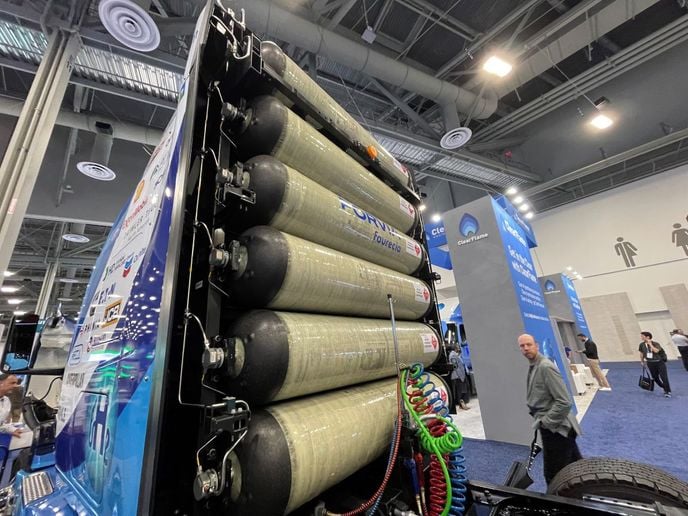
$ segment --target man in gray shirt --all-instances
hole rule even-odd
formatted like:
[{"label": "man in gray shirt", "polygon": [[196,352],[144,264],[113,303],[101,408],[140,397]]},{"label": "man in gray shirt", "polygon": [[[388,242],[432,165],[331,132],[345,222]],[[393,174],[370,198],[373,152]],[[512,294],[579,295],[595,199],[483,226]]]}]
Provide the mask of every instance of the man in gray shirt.
[{"label": "man in gray shirt", "polygon": [[688,338],[681,329],[675,329],[670,332],[672,341],[677,348],[681,356],[684,367],[688,372]]},{"label": "man in gray shirt", "polygon": [[538,345],[530,334],[524,334],[518,337],[518,342],[521,353],[527,358],[530,364],[527,380],[527,403],[530,415],[534,418],[534,428],[540,432],[543,448],[544,476],[548,485],[558,472],[567,465],[582,458],[576,442],[576,437],[581,434],[581,429],[572,410],[572,401],[559,371],[552,362],[539,353]]}]

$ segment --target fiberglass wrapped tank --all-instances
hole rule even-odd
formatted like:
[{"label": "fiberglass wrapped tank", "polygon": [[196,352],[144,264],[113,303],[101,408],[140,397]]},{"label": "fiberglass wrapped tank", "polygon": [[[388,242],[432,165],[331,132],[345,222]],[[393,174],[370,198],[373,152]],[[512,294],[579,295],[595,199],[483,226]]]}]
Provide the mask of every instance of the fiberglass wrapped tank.
[{"label": "fiberglass wrapped tank", "polygon": [[[251,403],[268,403],[383,378],[395,373],[395,356],[391,322],[383,319],[370,319],[261,310],[254,310],[242,315],[228,330],[228,335],[235,338],[235,362],[229,369],[229,378],[225,380],[223,389]],[[433,328],[423,323],[399,321],[396,328],[400,362],[405,364],[418,363],[429,366],[438,358],[441,340]]]},{"label": "fiberglass wrapped tank", "polygon": [[226,277],[230,291],[239,293],[231,300],[237,305],[243,307],[264,307],[273,309],[386,318],[389,314],[387,295],[391,294],[395,301],[395,312],[398,319],[413,320],[419,319],[429,311],[433,302],[429,288],[423,281],[282,232],[269,226],[258,226],[243,233],[239,240],[238,270],[227,271]]},{"label": "fiberglass wrapped tank", "polygon": [[370,156],[378,161],[381,167],[400,184],[406,187],[411,186],[411,177],[408,169],[374,139],[372,135],[365,129],[333,99],[273,42],[267,41],[261,44],[261,54],[263,59],[278,76],[290,87],[309,102],[326,119],[334,126],[346,135],[352,145],[358,144],[365,148]]},{"label": "fiberglass wrapped tank", "polygon": [[256,204],[233,204],[230,210],[233,228],[238,231],[257,225],[269,225],[285,232],[407,274],[414,274],[425,261],[425,251],[420,244],[386,222],[365,211],[270,156],[258,156],[245,163],[244,170],[250,173],[250,187],[256,194]]},{"label": "fiberglass wrapped tank", "polygon": [[[276,404],[254,413],[246,436],[231,456],[233,476],[231,494],[234,504],[232,513],[243,516],[288,514],[380,456],[390,446],[397,410],[396,384],[399,380],[396,377]],[[448,401],[448,390],[443,380],[431,373],[430,378],[443,400]]]},{"label": "fiberglass wrapped tank", "polygon": [[283,163],[297,170],[323,186],[406,233],[410,233],[418,221],[418,216],[412,204],[407,201],[314,128],[286,107],[275,97],[261,96],[251,102],[247,112],[247,119],[239,134],[237,144],[241,159],[246,159],[263,154],[271,155]]}]

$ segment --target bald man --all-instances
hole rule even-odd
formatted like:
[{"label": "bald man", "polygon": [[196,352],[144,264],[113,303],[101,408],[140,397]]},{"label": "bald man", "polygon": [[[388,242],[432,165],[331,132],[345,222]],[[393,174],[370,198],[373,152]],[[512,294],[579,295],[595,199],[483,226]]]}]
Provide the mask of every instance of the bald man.
[{"label": "bald man", "polygon": [[532,335],[524,334],[518,337],[518,342],[521,353],[527,358],[530,364],[527,379],[527,403],[530,415],[534,418],[534,427],[540,432],[543,448],[544,476],[548,485],[558,472],[567,465],[582,458],[576,442],[576,437],[582,433],[572,409],[572,402],[562,377],[555,364],[539,353],[538,345]]}]

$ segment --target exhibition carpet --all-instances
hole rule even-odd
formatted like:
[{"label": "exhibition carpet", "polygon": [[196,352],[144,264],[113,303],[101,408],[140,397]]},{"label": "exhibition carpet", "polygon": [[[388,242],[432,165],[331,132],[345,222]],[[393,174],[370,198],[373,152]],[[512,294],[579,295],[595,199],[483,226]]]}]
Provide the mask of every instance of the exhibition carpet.
[{"label": "exhibition carpet", "polygon": [[688,482],[688,440],[685,433],[688,428],[688,373],[679,361],[673,360],[667,363],[673,398],[664,398],[662,389],[656,386],[654,392],[644,391],[637,386],[640,369],[639,362],[604,363],[603,367],[610,369],[607,376],[613,390],[609,392],[598,392],[582,421],[583,435],[579,440],[579,445],[584,456],[601,456],[623,458],[656,466],[661,468],[683,480]]},{"label": "exhibition carpet", "polygon": [[[667,363],[673,394],[671,399],[664,398],[662,390],[658,388],[653,392],[642,391],[637,385],[640,371],[639,363],[604,363],[602,367],[610,369],[607,376],[613,389],[609,392],[598,391],[582,421],[583,435],[577,441],[584,457],[611,457],[627,459],[656,466],[681,479],[688,482],[688,440],[685,436],[688,425],[688,374],[679,362],[675,360]],[[498,484],[504,481],[511,463],[515,460],[527,460],[529,450],[527,446],[477,439],[464,439],[464,448],[469,478]],[[546,487],[542,474],[541,456],[536,459],[531,475],[535,481],[530,490],[545,492]]]}]

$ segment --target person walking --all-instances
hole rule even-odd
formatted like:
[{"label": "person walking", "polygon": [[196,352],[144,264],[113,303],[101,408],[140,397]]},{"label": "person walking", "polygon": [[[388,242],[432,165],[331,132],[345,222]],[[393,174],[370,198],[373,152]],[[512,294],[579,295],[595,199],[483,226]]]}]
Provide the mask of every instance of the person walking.
[{"label": "person walking", "polygon": [[688,338],[681,329],[675,329],[670,333],[672,341],[677,348],[680,354],[683,364],[684,368],[688,371]]},{"label": "person walking", "polygon": [[466,368],[461,356],[460,350],[458,346],[453,346],[448,359],[453,368],[450,377],[454,397],[455,401],[462,410],[469,410],[468,403],[470,399],[470,394],[468,386]]},{"label": "person walking", "polygon": [[571,409],[573,404],[561,374],[554,363],[540,354],[538,345],[532,335],[524,334],[518,337],[518,343],[521,353],[530,363],[527,379],[527,405],[534,420],[533,426],[540,434],[543,448],[544,476],[548,485],[560,470],[569,464],[582,459],[576,440],[582,432],[579,424]]},{"label": "person walking", "polygon": [[597,344],[582,332],[576,335],[580,341],[584,344],[584,349],[578,351],[584,354],[587,360],[587,364],[596,380],[601,391],[610,391],[611,389],[610,385],[605,375],[600,366]]},{"label": "person walking", "polygon": [[671,391],[666,364],[667,356],[660,344],[652,340],[653,336],[651,332],[643,331],[640,335],[643,340],[639,345],[639,350],[641,365],[646,365],[650,372],[655,383],[664,390],[665,398],[671,398]]}]

